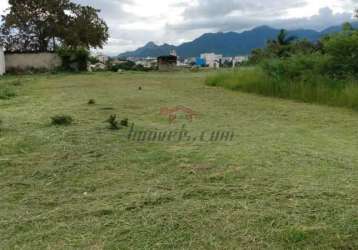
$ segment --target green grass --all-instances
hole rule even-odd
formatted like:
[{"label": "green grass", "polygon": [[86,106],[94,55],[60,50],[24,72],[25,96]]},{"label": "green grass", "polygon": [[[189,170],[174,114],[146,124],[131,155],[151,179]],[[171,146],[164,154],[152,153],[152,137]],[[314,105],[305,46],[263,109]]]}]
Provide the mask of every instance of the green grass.
[{"label": "green grass", "polygon": [[16,96],[16,91],[15,93],[14,87],[4,84],[2,85],[0,85],[0,99],[4,100],[12,98]]},{"label": "green grass", "polygon": [[[314,105],[258,96],[205,86],[206,73],[96,73],[96,74],[40,76],[25,77],[26,84],[17,87],[17,97],[7,100],[0,100],[0,117],[2,121],[0,135],[0,249],[358,249],[358,114],[352,110]],[[191,134],[199,134],[203,131],[220,130],[235,131],[233,142],[139,142],[126,140],[129,128],[111,131],[105,121],[114,113],[119,120],[127,118],[141,129],[171,130],[181,128],[184,123]],[[199,114],[191,124],[181,115],[175,124],[170,125],[167,118],[160,115],[160,108],[186,105]],[[51,117],[59,114],[71,115],[75,121],[69,126],[51,126]],[[89,99],[96,99],[96,105],[87,105]]]},{"label": "green grass", "polygon": [[234,90],[238,90],[250,93],[254,93],[266,96],[283,98],[311,103],[323,104],[333,106],[342,107],[346,107],[358,110],[358,83],[356,80],[340,81],[331,80],[327,77],[316,75],[307,75],[306,79],[299,80],[275,79],[269,76],[259,67],[251,67],[233,71],[225,71],[210,75],[205,82],[209,86],[219,86]]}]

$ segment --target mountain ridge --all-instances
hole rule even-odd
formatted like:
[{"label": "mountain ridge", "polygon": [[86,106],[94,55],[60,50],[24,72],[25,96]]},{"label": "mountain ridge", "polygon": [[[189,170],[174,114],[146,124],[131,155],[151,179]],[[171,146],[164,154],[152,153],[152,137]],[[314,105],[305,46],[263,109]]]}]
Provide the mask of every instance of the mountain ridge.
[{"label": "mountain ridge", "polygon": [[[213,53],[222,54],[226,56],[246,55],[250,54],[253,49],[258,48],[263,48],[269,39],[275,39],[280,30],[266,25],[262,25],[240,33],[229,31],[231,32],[206,33],[202,35],[190,42],[186,42],[180,45],[176,46],[168,44],[157,45],[153,42],[148,42],[145,46],[133,51],[126,52],[119,55],[120,58],[136,57],[140,58],[151,57],[157,57],[163,55],[168,55],[172,50],[176,50],[178,56],[185,58],[192,57],[196,57],[203,53]],[[312,29],[303,29],[289,30],[288,33],[291,36],[295,36],[300,39],[307,39],[310,41],[315,41],[328,34],[338,32],[342,29],[342,25],[338,26],[331,26],[321,31],[317,31]],[[352,26],[357,29],[358,27],[358,22],[353,22]]]}]

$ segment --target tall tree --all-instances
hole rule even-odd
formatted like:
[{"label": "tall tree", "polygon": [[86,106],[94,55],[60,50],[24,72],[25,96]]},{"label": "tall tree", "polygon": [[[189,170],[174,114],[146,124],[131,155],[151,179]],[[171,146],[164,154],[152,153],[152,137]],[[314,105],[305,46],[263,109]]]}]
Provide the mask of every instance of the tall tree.
[{"label": "tall tree", "polygon": [[275,41],[278,45],[288,45],[292,43],[293,41],[297,39],[295,36],[288,36],[288,32],[286,30],[282,29],[281,29]]},{"label": "tall tree", "polygon": [[289,50],[290,52],[292,42],[297,39],[296,37],[292,36],[288,36],[288,32],[286,30],[282,29],[278,34],[276,39],[274,40],[269,40],[266,49],[267,53],[278,57],[285,57],[289,55]]},{"label": "tall tree", "polygon": [[71,47],[86,47],[84,48],[97,47],[102,48],[104,44],[109,38],[108,27],[106,24],[98,15],[100,11],[89,6],[83,6],[77,5],[73,10],[73,18],[70,19],[69,24],[66,29],[64,36],[64,44]]},{"label": "tall tree", "polygon": [[[48,51],[56,49],[56,44],[60,43],[74,47],[83,46],[87,48],[92,47],[102,47],[108,38],[108,28],[104,21],[97,16],[99,11],[87,6],[83,6],[73,3],[69,0],[9,0],[10,7],[7,14],[2,17],[3,21],[1,28],[1,36],[0,38],[2,43],[8,51]],[[82,32],[79,36],[76,32]]]}]

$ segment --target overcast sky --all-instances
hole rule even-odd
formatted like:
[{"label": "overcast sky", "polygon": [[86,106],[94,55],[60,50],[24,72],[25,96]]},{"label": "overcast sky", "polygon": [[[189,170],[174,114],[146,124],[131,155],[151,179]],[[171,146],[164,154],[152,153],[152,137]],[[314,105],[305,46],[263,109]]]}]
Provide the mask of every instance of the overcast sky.
[{"label": "overcast sky", "polygon": [[[113,55],[142,46],[151,40],[159,44],[168,43],[177,45],[183,42],[191,40],[207,32],[243,31],[261,25],[269,25],[274,27],[291,29],[298,28],[308,28],[320,30],[332,25],[340,24],[346,21],[351,21],[353,10],[358,7],[358,0],[73,0],[76,2],[89,5],[102,10],[100,15],[106,21],[110,28],[111,37],[107,45],[104,49],[105,53]],[[0,0],[0,8],[2,12],[8,5],[7,0]]]}]

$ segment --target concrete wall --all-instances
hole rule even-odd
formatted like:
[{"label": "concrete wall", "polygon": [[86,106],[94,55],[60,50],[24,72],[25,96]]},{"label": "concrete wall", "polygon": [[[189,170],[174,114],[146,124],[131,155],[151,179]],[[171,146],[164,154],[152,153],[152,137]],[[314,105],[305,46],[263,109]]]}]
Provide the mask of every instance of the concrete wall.
[{"label": "concrete wall", "polygon": [[19,71],[31,69],[38,69],[51,70],[56,68],[62,65],[62,60],[57,54],[53,53],[10,53],[5,55],[5,61],[6,71],[11,71],[15,70]]},{"label": "concrete wall", "polygon": [[5,58],[4,54],[3,47],[0,46],[0,75],[3,75],[5,72]]}]

